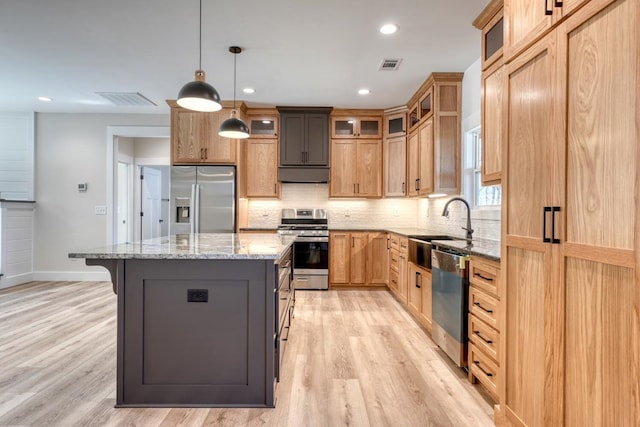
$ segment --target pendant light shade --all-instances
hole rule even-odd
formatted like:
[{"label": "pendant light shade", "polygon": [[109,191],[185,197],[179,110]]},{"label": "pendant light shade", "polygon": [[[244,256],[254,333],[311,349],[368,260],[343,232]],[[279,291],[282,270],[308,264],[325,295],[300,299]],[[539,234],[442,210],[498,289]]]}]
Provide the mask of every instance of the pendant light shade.
[{"label": "pendant light shade", "polygon": [[204,112],[211,112],[221,110],[220,96],[216,89],[205,81],[205,73],[202,69],[201,63],[202,51],[202,0],[200,0],[200,11],[199,48],[199,69],[195,71],[195,76],[194,81],[188,83],[183,86],[178,95],[177,104],[182,107],[187,109]]},{"label": "pendant light shade", "polygon": [[238,139],[242,139],[249,138],[250,134],[248,126],[241,120],[236,117],[236,76],[236,56],[243,51],[239,46],[230,46],[229,51],[234,54],[234,95],[232,117],[224,121],[220,126],[218,134],[224,137]]}]

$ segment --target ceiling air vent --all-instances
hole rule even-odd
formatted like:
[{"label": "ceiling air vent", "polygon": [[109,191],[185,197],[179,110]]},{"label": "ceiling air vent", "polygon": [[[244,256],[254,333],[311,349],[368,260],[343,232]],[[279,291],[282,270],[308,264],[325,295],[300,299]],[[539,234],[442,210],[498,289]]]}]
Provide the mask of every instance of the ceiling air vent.
[{"label": "ceiling air vent", "polygon": [[117,106],[155,106],[157,105],[141,94],[137,92],[133,93],[123,92],[96,92],[96,94],[104,98],[113,104]]},{"label": "ceiling air vent", "polygon": [[393,71],[397,70],[402,60],[403,59],[383,59],[380,65],[379,70],[384,71]]}]

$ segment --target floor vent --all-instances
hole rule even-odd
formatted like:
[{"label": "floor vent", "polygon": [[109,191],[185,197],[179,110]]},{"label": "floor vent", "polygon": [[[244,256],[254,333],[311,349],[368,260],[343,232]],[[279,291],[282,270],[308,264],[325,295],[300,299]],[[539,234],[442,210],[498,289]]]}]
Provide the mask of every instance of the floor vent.
[{"label": "floor vent", "polygon": [[393,71],[397,70],[402,60],[403,59],[383,59],[380,65],[379,70],[384,71]]},{"label": "floor vent", "polygon": [[156,106],[156,104],[141,94],[137,92],[133,93],[123,92],[96,92],[96,94],[104,98],[113,104],[117,106]]}]

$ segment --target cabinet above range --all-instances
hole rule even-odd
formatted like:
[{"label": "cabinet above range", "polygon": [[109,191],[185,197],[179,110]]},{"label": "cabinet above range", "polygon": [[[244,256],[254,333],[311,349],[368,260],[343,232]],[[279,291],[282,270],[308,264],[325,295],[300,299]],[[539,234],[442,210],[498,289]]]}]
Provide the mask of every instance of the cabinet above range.
[{"label": "cabinet above range", "polygon": [[327,182],[329,177],[329,114],[333,108],[327,107],[276,107],[280,113],[280,134],[279,180],[283,182]]}]

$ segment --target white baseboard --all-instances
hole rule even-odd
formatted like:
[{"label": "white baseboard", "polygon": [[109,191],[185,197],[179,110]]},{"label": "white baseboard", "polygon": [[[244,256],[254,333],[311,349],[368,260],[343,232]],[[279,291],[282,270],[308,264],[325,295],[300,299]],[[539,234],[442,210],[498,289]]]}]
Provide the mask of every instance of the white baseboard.
[{"label": "white baseboard", "polygon": [[0,289],[8,288],[14,286],[15,286],[35,280],[33,277],[35,275],[32,273],[25,273],[11,276],[4,276],[0,277]]},{"label": "white baseboard", "polygon": [[110,282],[111,278],[108,271],[104,270],[105,271],[38,271],[33,273],[33,280],[36,281],[106,281]]}]

